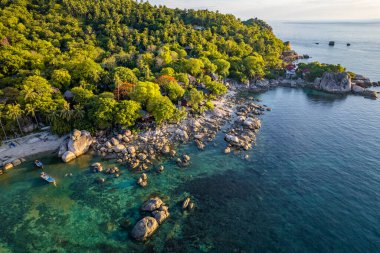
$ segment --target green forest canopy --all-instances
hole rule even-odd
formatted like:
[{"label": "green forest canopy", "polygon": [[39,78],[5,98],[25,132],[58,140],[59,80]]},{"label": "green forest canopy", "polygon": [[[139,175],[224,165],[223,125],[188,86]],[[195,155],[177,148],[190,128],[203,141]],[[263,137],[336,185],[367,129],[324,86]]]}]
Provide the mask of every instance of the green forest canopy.
[{"label": "green forest canopy", "polygon": [[[228,77],[244,82],[267,75],[270,71],[282,68],[281,53],[288,48],[273,33],[271,27],[261,20],[253,19],[243,22],[233,16],[205,10],[186,10],[174,9],[126,0],[0,0],[0,121],[6,132],[13,134],[22,132],[21,126],[34,121],[50,124],[55,132],[62,134],[76,128],[92,130],[117,126],[132,126],[142,115],[140,110],[145,110],[159,123],[169,120],[178,120],[178,115],[185,115],[183,110],[179,110],[176,104],[185,100],[193,113],[201,111],[210,107],[209,99],[224,93],[227,89],[221,82],[223,78]],[[69,99],[64,99],[63,94],[70,94]]]}]

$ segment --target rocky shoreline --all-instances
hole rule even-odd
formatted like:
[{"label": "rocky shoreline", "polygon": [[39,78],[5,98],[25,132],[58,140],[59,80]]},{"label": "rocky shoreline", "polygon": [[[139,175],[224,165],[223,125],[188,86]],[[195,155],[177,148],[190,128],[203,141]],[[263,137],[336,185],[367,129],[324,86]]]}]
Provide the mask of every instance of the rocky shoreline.
[{"label": "rocky shoreline", "polygon": [[167,124],[156,128],[152,128],[139,133],[134,133],[130,130],[126,130],[119,133],[108,135],[103,131],[98,131],[93,137],[89,138],[89,132],[75,130],[71,136],[61,147],[58,154],[64,162],[68,162],[74,159],[81,154],[85,153],[89,148],[95,152],[99,156],[109,159],[114,159],[121,165],[134,171],[142,172],[148,170],[159,158],[164,156],[172,159],[180,166],[184,167],[189,165],[191,158],[186,154],[177,154],[176,150],[176,146],[184,143],[189,143],[193,142],[199,150],[204,150],[216,137],[221,130],[225,133],[226,147],[226,152],[229,151],[249,150],[253,145],[256,138],[256,133],[261,126],[261,122],[257,117],[270,109],[265,106],[259,105],[253,98],[249,99],[240,99],[236,97],[236,87],[231,87],[230,91],[218,101],[216,101],[214,110],[206,112],[202,115],[195,116],[191,116],[177,124]]},{"label": "rocky shoreline", "polygon": [[284,78],[259,80],[252,83],[246,86],[249,89],[256,92],[263,92],[269,89],[279,87],[303,88],[307,88],[335,94],[351,94],[358,95],[362,96],[366,98],[377,99],[379,96],[379,92],[368,89],[374,87],[380,87],[380,82],[372,82],[367,78],[361,75],[357,75],[353,78],[350,77],[349,73],[345,72],[336,74],[337,73],[333,73],[325,72],[321,78],[316,78],[313,82],[309,82],[304,79],[300,78],[296,79],[288,79]]},{"label": "rocky shoreline", "polygon": [[220,131],[224,131],[226,144],[225,154],[242,150],[249,150],[254,145],[256,134],[261,125],[258,116],[271,109],[256,103],[255,99],[239,99],[235,94],[240,91],[264,92],[269,89],[278,87],[307,88],[337,94],[352,94],[374,99],[378,98],[379,92],[374,91],[369,88],[380,86],[380,82],[372,82],[367,78],[357,74],[353,79],[347,72],[336,74],[327,72],[320,78],[316,78],[312,83],[301,78],[295,79],[289,79],[283,78],[258,80],[247,85],[235,83],[229,79],[229,92],[214,102],[215,109],[198,116],[191,115],[186,119],[177,124],[167,124],[156,128],[152,127],[145,131],[136,134],[129,130],[111,135],[107,134],[103,131],[96,132],[95,136],[91,136],[89,132],[75,130],[71,136],[60,137],[44,132],[30,135],[19,139],[16,148],[11,148],[9,144],[15,141],[9,141],[1,147],[2,157],[0,175],[25,161],[27,157],[59,149],[58,153],[64,162],[68,162],[85,153],[89,150],[93,150],[99,156],[110,159],[115,159],[119,164],[136,171],[147,171],[159,157],[164,156],[174,159],[179,166],[188,166],[191,158],[184,154],[176,154],[176,146],[180,144],[194,142],[200,151],[205,149]]}]

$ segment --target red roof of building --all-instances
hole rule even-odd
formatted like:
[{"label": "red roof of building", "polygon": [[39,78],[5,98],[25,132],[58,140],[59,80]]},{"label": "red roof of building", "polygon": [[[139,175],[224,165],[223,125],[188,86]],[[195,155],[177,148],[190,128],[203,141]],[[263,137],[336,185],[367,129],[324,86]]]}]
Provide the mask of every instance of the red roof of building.
[{"label": "red roof of building", "polygon": [[292,71],[296,69],[296,66],[294,64],[290,64],[286,66],[285,69],[289,71]]}]

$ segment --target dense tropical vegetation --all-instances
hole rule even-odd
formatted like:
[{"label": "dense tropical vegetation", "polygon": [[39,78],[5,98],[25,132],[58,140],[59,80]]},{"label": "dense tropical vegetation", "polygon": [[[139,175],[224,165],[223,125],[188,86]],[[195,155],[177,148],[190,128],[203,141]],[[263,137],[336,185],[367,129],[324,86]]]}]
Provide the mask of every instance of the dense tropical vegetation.
[{"label": "dense tropical vegetation", "polygon": [[223,81],[228,77],[244,82],[265,76],[282,67],[280,56],[287,46],[274,36],[270,27],[264,21],[253,19],[243,22],[233,16],[205,10],[180,10],[127,0],[1,0],[0,5],[0,122],[2,134],[15,136],[23,133],[32,122],[37,126],[49,124],[54,132],[62,134],[76,128],[92,130],[100,128],[128,127],[143,119],[153,117],[156,123],[179,120],[188,113],[196,113],[212,108],[211,99],[228,91]]},{"label": "dense tropical vegetation", "polygon": [[[304,77],[307,81],[313,82],[316,78],[321,77],[322,77],[325,72],[341,73],[347,71],[344,67],[339,64],[336,65],[332,64],[325,64],[317,62],[313,62],[309,63],[299,63],[298,65],[298,69],[299,75]],[[351,75],[355,75],[356,74],[350,73]]]}]

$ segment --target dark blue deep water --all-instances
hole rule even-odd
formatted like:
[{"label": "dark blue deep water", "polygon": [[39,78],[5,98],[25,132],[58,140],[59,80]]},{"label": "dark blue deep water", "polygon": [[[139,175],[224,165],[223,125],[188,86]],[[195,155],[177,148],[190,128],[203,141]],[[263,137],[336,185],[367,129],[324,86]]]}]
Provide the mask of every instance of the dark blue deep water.
[{"label": "dark blue deep water", "polygon": [[[180,152],[188,152],[193,159],[189,168],[179,168],[171,161],[162,161],[167,168],[162,175],[149,172],[150,184],[145,190],[135,185],[138,175],[123,169],[123,173],[119,179],[109,179],[105,185],[94,184],[96,175],[89,173],[89,164],[99,158],[84,156],[70,164],[63,164],[55,158],[44,157],[48,172],[59,180],[56,188],[41,183],[32,167],[31,162],[0,177],[0,252],[265,252],[304,253],[308,252],[377,253],[380,249],[380,102],[356,96],[338,96],[300,89],[278,88],[258,95],[273,110],[262,117],[262,128],[259,133],[256,147],[247,153],[251,157],[247,160],[242,159],[242,155],[223,155],[224,144],[221,135],[215,141],[216,146],[210,145],[202,152],[197,151],[193,144],[180,147]],[[139,244],[129,239],[129,234],[133,225],[141,216],[137,208],[151,195],[159,195],[170,206],[171,216],[147,242]],[[182,213],[179,205],[185,196],[192,196],[198,207],[192,213]],[[119,226],[126,219],[132,224],[125,229]],[[63,177],[67,172],[73,172],[73,178]]]}]

